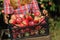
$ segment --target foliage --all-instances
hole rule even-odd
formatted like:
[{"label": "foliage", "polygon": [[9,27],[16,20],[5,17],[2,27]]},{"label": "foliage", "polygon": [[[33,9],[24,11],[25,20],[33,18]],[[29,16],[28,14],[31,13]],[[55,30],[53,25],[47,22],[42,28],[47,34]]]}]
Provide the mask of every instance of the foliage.
[{"label": "foliage", "polygon": [[[56,6],[54,2],[51,1],[53,0],[39,0],[37,1],[41,4],[44,4],[44,8],[49,10],[50,11],[55,11],[56,10]],[[49,3],[50,3],[50,4],[49,5]],[[48,7],[50,8],[47,8]]]}]

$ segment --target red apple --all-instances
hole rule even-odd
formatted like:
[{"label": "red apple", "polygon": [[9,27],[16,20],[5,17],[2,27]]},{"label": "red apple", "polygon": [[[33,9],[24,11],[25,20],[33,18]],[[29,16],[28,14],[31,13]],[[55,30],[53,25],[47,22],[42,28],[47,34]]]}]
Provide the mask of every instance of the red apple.
[{"label": "red apple", "polygon": [[28,31],[31,29],[27,28],[25,30],[26,32],[30,32]]},{"label": "red apple", "polygon": [[16,20],[16,24],[17,22],[18,24],[22,22],[22,19],[21,18],[17,18]]},{"label": "red apple", "polygon": [[36,16],[39,16],[40,14],[41,13],[37,12],[33,14]]},{"label": "red apple", "polygon": [[26,15],[26,19],[30,21],[33,20],[32,16],[28,15]]},{"label": "red apple", "polygon": [[13,33],[15,33],[15,30],[12,30]]},{"label": "red apple", "polygon": [[28,26],[28,20],[26,19],[21,22],[26,26]]},{"label": "red apple", "polygon": [[36,16],[34,18],[34,22],[37,23],[39,22],[40,17]]},{"label": "red apple", "polygon": [[35,28],[36,30],[40,30],[41,28],[41,26],[36,26]]},{"label": "red apple", "polygon": [[52,2],[47,3],[50,5],[52,5]]},{"label": "red apple", "polygon": [[39,22],[41,22],[45,20],[45,17],[43,16],[41,16],[41,19],[40,17]]},{"label": "red apple", "polygon": [[30,21],[33,20],[32,16],[28,16],[28,20]]},{"label": "red apple", "polygon": [[19,18],[19,14],[15,14],[16,18]]},{"label": "red apple", "polygon": [[21,24],[20,22],[19,27],[23,28],[25,26],[22,22]]},{"label": "red apple", "polygon": [[25,17],[28,21],[28,16],[30,15],[25,15]]},{"label": "red apple", "polygon": [[45,19],[41,24],[45,24],[46,23]]},{"label": "red apple", "polygon": [[29,24],[29,26],[33,26],[34,25],[34,21],[30,21]]},{"label": "red apple", "polygon": [[22,29],[21,31],[20,29],[21,33],[25,33],[25,30]]},{"label": "red apple", "polygon": [[13,36],[14,39],[18,36],[14,33]]}]

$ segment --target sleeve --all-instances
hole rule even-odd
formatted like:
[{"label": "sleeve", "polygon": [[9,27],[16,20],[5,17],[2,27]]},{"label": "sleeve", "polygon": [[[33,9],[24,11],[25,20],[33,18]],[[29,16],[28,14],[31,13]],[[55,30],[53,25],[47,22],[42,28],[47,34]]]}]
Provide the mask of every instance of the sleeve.
[{"label": "sleeve", "polygon": [[10,1],[8,0],[4,0],[4,14],[10,14],[9,5]]},{"label": "sleeve", "polygon": [[37,13],[35,12],[40,13],[41,13],[38,6],[38,2],[36,0],[32,0],[32,9],[33,13]]}]

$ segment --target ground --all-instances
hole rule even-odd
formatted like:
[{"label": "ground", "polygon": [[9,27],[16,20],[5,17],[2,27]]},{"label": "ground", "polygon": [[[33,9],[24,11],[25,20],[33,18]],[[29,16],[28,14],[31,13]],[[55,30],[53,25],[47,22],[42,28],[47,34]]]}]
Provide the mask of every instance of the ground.
[{"label": "ground", "polygon": [[52,36],[52,40],[60,40],[60,21],[58,22],[57,23],[57,24],[55,28],[52,33],[53,33]]},{"label": "ground", "polygon": [[[51,40],[60,40],[60,19],[55,21],[53,20],[52,25],[54,24],[54,26],[50,26],[50,34],[52,39]],[[55,24],[54,23],[55,23]]]}]

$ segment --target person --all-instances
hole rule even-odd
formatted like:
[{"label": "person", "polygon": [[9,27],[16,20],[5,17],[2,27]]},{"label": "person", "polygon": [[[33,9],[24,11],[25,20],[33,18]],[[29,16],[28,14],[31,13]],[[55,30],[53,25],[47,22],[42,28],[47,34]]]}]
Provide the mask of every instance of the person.
[{"label": "person", "polygon": [[[41,14],[40,10],[39,9],[37,0],[4,0],[4,19],[6,24],[8,24],[9,16],[10,15],[14,14],[12,15],[18,14],[22,14],[26,15],[26,13],[30,13],[31,10],[33,13],[40,13]],[[11,18],[14,19],[14,17]]]},{"label": "person", "polygon": [[22,13],[23,14],[29,13],[29,11],[33,11],[31,12],[36,13],[37,12],[41,14],[40,10],[39,9],[37,0],[4,0],[4,19],[6,24],[8,24],[8,21],[9,15],[17,13],[18,14]]}]

